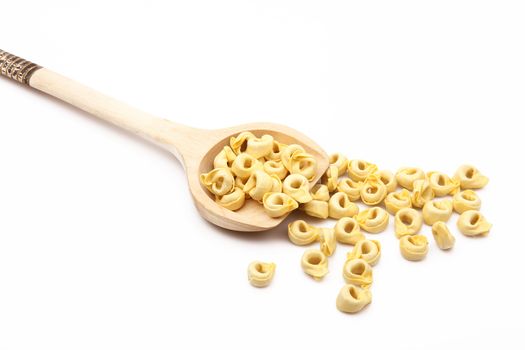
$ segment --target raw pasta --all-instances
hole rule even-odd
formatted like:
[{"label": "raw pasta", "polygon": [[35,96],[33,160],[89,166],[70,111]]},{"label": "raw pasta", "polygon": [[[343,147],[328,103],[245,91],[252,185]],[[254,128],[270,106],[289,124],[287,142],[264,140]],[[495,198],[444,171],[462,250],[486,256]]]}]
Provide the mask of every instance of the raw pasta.
[{"label": "raw pasta", "polygon": [[428,252],[428,241],[426,237],[418,234],[419,235],[410,235],[404,236],[400,238],[400,250],[403,257],[408,260],[413,261],[418,261],[424,259]]},{"label": "raw pasta", "polygon": [[358,259],[363,259],[372,266],[375,266],[378,262],[380,258],[381,254],[381,246],[379,241],[375,240],[370,240],[364,239],[357,242],[351,252],[347,253],[347,260]]},{"label": "raw pasta", "polygon": [[252,156],[246,153],[240,153],[235,159],[232,164],[231,171],[238,177],[242,179],[249,178],[251,174],[257,170],[262,170],[263,168],[262,163],[258,160]]},{"label": "raw pasta", "polygon": [[327,256],[332,256],[335,251],[336,247],[336,239],[334,231],[334,229],[330,228],[320,228],[319,231],[320,250]]},{"label": "raw pasta", "polygon": [[355,181],[364,181],[370,175],[376,172],[378,168],[375,164],[370,163],[363,160],[349,160],[347,169],[349,177]]},{"label": "raw pasta", "polygon": [[298,208],[298,204],[296,201],[286,194],[277,192],[267,192],[263,197],[263,203],[265,211],[270,217],[279,217],[284,215]]},{"label": "raw pasta", "polygon": [[369,206],[377,205],[377,204],[381,203],[386,196],[388,191],[384,183],[380,181],[378,176],[370,175],[364,183],[360,191],[360,196],[363,203]]},{"label": "raw pasta", "polygon": [[338,182],[338,169],[336,165],[330,165],[325,174],[323,177],[323,180],[329,192],[332,192],[336,190]]},{"label": "raw pasta", "polygon": [[425,179],[423,180],[418,180],[414,181],[413,185],[413,189],[411,197],[412,205],[417,208],[422,208],[426,203],[434,198],[434,193],[430,186],[429,181]]},{"label": "raw pasta", "polygon": [[208,173],[200,175],[200,180],[203,185],[211,192],[217,196],[222,196],[234,190],[235,182],[232,173],[228,169],[224,168],[216,168]]},{"label": "raw pasta", "polygon": [[301,246],[311,244],[319,239],[319,229],[307,223],[303,220],[296,220],[288,225],[288,236],[290,240],[293,243]]},{"label": "raw pasta", "polygon": [[358,214],[359,208],[355,203],[351,202],[346,194],[342,192],[338,192],[333,194],[329,201],[329,217],[335,219],[339,219],[346,216],[348,217],[352,217]]},{"label": "raw pasta", "polygon": [[402,189],[401,191],[389,193],[385,199],[385,205],[386,209],[390,214],[395,215],[400,209],[405,208],[410,208],[412,204],[411,203],[411,193],[406,189]]},{"label": "raw pasta", "polygon": [[374,207],[365,210],[356,215],[356,221],[360,224],[360,228],[367,232],[372,233],[378,233],[384,231],[388,225],[389,221],[389,216],[387,212],[383,209],[379,207]]},{"label": "raw pasta", "polygon": [[330,165],[335,165],[338,169],[338,176],[342,176],[346,171],[348,163],[348,159],[343,155],[340,153],[335,153],[330,155],[329,160]]},{"label": "raw pasta", "polygon": [[381,182],[385,185],[388,193],[394,192],[397,188],[397,181],[395,176],[391,171],[385,170],[379,170],[379,171],[375,173],[378,177]]},{"label": "raw pasta", "polygon": [[270,161],[266,161],[263,165],[263,169],[267,174],[271,175],[275,175],[279,177],[279,179],[283,180],[288,175],[288,171],[284,166],[281,161],[275,160],[268,160]]},{"label": "raw pasta", "polygon": [[236,157],[236,155],[233,151],[230,146],[226,146],[215,156],[213,164],[214,164],[214,168],[230,168],[232,164]]},{"label": "raw pasta", "polygon": [[489,233],[492,226],[480,212],[476,210],[467,210],[460,215],[457,222],[457,226],[460,232],[467,236],[471,236],[486,235]]},{"label": "raw pasta", "polygon": [[222,196],[216,196],[216,202],[225,208],[230,210],[235,211],[239,209],[244,205],[246,196],[243,190],[236,186],[233,191],[229,193]]},{"label": "raw pasta", "polygon": [[315,249],[307,249],[304,253],[301,260],[301,266],[304,272],[309,275],[313,277],[314,279],[319,280],[325,276],[328,272],[328,260],[322,251]]},{"label": "raw pasta", "polygon": [[439,221],[447,222],[452,214],[453,209],[453,205],[452,200],[446,199],[447,200],[433,201],[427,202],[424,206],[422,211],[425,224],[430,225],[430,226]]},{"label": "raw pasta", "polygon": [[283,192],[291,197],[295,200],[300,203],[306,203],[312,200],[312,197],[310,193],[309,182],[303,175],[297,174],[290,174],[284,179],[283,184]]},{"label": "raw pasta", "polygon": [[398,185],[411,191],[413,190],[413,183],[417,180],[421,180],[425,179],[425,173],[419,168],[411,167],[407,167],[399,170],[396,174],[396,178]]},{"label": "raw pasta", "polygon": [[433,191],[435,195],[439,197],[444,196],[451,194],[455,194],[458,190],[460,185],[458,180],[452,179],[447,175],[443,173],[434,171],[427,173],[427,177],[429,181],[430,186]]},{"label": "raw pasta", "polygon": [[372,297],[370,290],[368,289],[361,288],[351,284],[344,286],[340,291],[337,297],[336,302],[336,308],[342,312],[349,313],[355,313],[360,311],[367,305],[371,303]]},{"label": "raw pasta", "polygon": [[339,181],[337,185],[337,189],[339,192],[343,192],[347,194],[348,198],[352,201],[357,201],[361,196],[361,189],[364,183],[362,182],[357,182],[352,180],[348,178],[344,178]]},{"label": "raw pasta", "polygon": [[248,269],[248,279],[251,284],[255,287],[259,287],[259,288],[268,286],[271,282],[273,278],[275,271],[276,265],[273,263],[268,263],[257,261],[253,261],[255,262],[250,263]]},{"label": "raw pasta", "polygon": [[402,208],[396,213],[395,218],[394,226],[395,230],[395,234],[398,239],[406,235],[411,235],[415,234],[419,232],[422,226],[423,220],[421,213],[416,210],[412,208]]},{"label": "raw pasta", "polygon": [[354,245],[359,241],[365,239],[364,235],[361,231],[358,222],[354,218],[348,217],[344,217],[338,220],[334,228],[336,240],[341,243],[347,244]]},{"label": "raw pasta", "polygon": [[322,184],[317,184],[312,187],[311,191],[311,195],[314,200],[326,201],[327,202],[329,201],[330,197],[329,191],[327,186]]},{"label": "raw pasta", "polygon": [[257,201],[261,202],[265,194],[271,192],[274,185],[274,181],[270,175],[261,170],[255,170],[245,184],[243,190],[250,195],[251,198]]},{"label": "raw pasta", "polygon": [[459,167],[454,176],[455,180],[459,181],[461,189],[479,189],[483,187],[488,183],[489,179],[485,176],[481,174],[479,170],[475,167],[470,165],[463,165]]},{"label": "raw pasta", "polygon": [[272,161],[281,161],[281,153],[283,149],[287,147],[286,145],[279,142],[274,139],[273,142],[272,147],[270,151],[264,158],[268,161],[274,160]]},{"label": "raw pasta", "polygon": [[475,192],[471,190],[465,190],[455,194],[453,198],[453,207],[456,212],[460,214],[468,210],[479,210],[481,207],[481,200]]},{"label": "raw pasta", "polygon": [[437,221],[432,226],[432,233],[435,241],[438,247],[443,250],[447,250],[453,247],[455,243],[455,238],[450,232],[446,224],[441,221]]},{"label": "raw pasta", "polygon": [[247,147],[249,138],[250,139],[255,138],[255,136],[253,133],[246,131],[247,132],[242,132],[238,135],[235,137],[231,137],[230,140],[230,146],[231,148],[237,155],[245,151]]},{"label": "raw pasta", "polygon": [[313,199],[309,202],[302,204],[300,207],[307,215],[318,218],[324,219],[328,218],[329,214],[329,206],[327,201],[325,201]]},{"label": "raw pasta", "polygon": [[247,139],[247,146],[245,152],[251,155],[256,158],[261,158],[267,155],[272,151],[274,140],[271,135],[263,135],[259,138],[253,137]]},{"label": "raw pasta", "polygon": [[343,267],[343,278],[347,284],[353,284],[364,288],[368,288],[372,284],[373,280],[373,275],[372,268],[365,260],[361,259],[352,259],[346,261]]}]

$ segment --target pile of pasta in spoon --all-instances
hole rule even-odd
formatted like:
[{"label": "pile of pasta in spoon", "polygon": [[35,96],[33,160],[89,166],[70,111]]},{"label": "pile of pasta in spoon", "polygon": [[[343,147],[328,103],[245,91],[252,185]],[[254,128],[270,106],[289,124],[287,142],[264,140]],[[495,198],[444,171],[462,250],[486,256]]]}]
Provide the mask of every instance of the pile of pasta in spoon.
[{"label": "pile of pasta in spoon", "polygon": [[[390,215],[394,216],[394,232],[399,241],[400,254],[407,260],[416,261],[424,259],[429,250],[429,242],[425,235],[419,233],[424,223],[431,227],[431,232],[437,246],[443,250],[451,249],[456,241],[446,224],[454,211],[460,214],[457,223],[458,231],[467,236],[482,236],[488,234],[492,226],[480,212],[481,200],[474,190],[484,187],[488,182],[488,178],[472,165],[461,165],[452,177],[438,171],[424,172],[421,168],[411,167],[400,168],[395,174],[387,170],[379,170],[376,165],[362,160],[348,160],[344,155],[337,153],[330,156],[330,166],[318,184],[309,189],[317,169],[316,159],[298,145],[286,145],[278,142],[269,135],[257,137],[248,131],[230,139],[230,146],[225,146],[214,160],[214,170],[201,175],[201,181],[206,188],[215,195],[217,203],[231,210],[236,210],[242,207],[247,198],[261,202],[269,216],[279,217],[299,208],[312,217],[338,220],[333,228],[317,227],[301,219],[288,224],[288,237],[293,244],[304,246],[319,242],[319,249],[306,249],[301,260],[301,267],[306,274],[319,281],[328,273],[328,259],[335,251],[337,243],[353,246],[343,267],[342,275],[345,282],[336,299],[336,306],[341,312],[357,313],[372,301],[370,287],[373,280],[373,266],[378,263],[381,255],[380,241],[366,239],[364,232],[375,234],[385,231],[389,223]],[[274,263],[255,261],[248,266],[248,280],[256,287],[266,287],[272,280],[276,267]],[[358,200],[370,208],[362,210],[357,205]]]}]

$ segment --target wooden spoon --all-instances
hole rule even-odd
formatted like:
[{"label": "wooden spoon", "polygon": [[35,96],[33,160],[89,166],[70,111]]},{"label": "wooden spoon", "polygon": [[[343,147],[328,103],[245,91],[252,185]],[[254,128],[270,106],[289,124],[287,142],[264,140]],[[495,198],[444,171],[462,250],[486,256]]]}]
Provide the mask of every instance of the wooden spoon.
[{"label": "wooden spoon", "polygon": [[298,131],[282,125],[267,123],[253,123],[217,130],[208,130],[193,128],[147,114],[74,81],[0,49],[0,66],[1,74],[48,94],[150,141],[174,154],[183,165],[187,174],[189,188],[198,211],[208,221],[224,228],[237,231],[264,231],[279,225],[285,217],[271,218],[265,213],[262,205],[253,201],[247,201],[244,207],[237,211],[231,211],[216,204],[213,197],[200,183],[199,174],[210,171],[213,167],[213,158],[229,142],[229,138],[243,131],[251,131],[256,135],[269,134],[281,142],[288,144],[296,143],[304,147],[306,151],[316,157],[318,169],[315,179],[311,182],[312,186],[322,176],[329,164],[327,154],[313,141]]}]

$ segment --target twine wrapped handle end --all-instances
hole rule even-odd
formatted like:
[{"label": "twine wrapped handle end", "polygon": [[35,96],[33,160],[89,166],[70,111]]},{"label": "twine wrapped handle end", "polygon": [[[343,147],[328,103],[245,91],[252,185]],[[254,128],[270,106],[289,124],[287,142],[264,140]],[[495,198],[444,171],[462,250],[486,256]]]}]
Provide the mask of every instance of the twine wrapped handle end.
[{"label": "twine wrapped handle end", "polygon": [[0,49],[0,74],[7,77],[26,85],[29,85],[29,81],[33,73],[42,67],[36,64],[9,53]]}]

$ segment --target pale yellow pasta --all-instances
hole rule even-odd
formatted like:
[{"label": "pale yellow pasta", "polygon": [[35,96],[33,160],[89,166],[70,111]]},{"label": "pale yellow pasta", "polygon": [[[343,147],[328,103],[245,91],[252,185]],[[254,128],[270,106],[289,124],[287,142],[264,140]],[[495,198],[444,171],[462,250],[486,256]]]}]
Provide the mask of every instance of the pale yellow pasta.
[{"label": "pale yellow pasta", "polygon": [[275,161],[281,161],[281,153],[287,146],[284,144],[279,142],[274,139],[271,150],[270,151],[264,158],[268,161],[272,160]]},{"label": "pale yellow pasta", "polygon": [[365,182],[360,182],[352,181],[354,180],[348,178],[344,178],[339,181],[337,185],[337,189],[339,192],[343,192],[347,194],[347,195],[351,201],[356,201],[361,198],[361,189],[364,183]]},{"label": "pale yellow pasta", "polygon": [[348,160],[345,156],[340,153],[334,153],[329,156],[329,161],[330,165],[334,165],[337,166],[338,170],[338,176],[342,176],[346,171],[347,170]]},{"label": "pale yellow pasta", "polygon": [[307,153],[303,152],[293,152],[290,162],[291,167],[290,172],[292,174],[299,174],[305,176],[310,182],[315,178],[317,170],[317,162],[315,158],[311,155]]},{"label": "pale yellow pasta", "polygon": [[375,173],[378,177],[381,182],[385,185],[388,193],[394,192],[397,188],[397,181],[395,176],[391,171],[385,170],[380,170]]},{"label": "pale yellow pasta", "polygon": [[255,287],[259,287],[259,288],[268,286],[271,282],[274,276],[276,265],[275,263],[268,263],[259,261],[255,261],[250,263],[248,269],[248,279],[251,284]]},{"label": "pale yellow pasta", "polygon": [[355,181],[364,181],[370,175],[376,172],[378,168],[375,164],[370,163],[363,160],[349,160],[347,170],[350,178]]},{"label": "pale yellow pasta", "polygon": [[413,185],[413,189],[411,197],[412,206],[418,208],[422,208],[426,203],[434,198],[434,193],[430,186],[429,181],[425,179],[423,180],[418,180],[414,181]]},{"label": "pale yellow pasta", "polygon": [[250,177],[243,179],[239,177],[235,177],[235,186],[241,189],[245,194],[246,198],[247,198],[251,197],[249,195],[246,191],[244,191],[244,188]]},{"label": "pale yellow pasta", "polygon": [[481,173],[476,167],[469,165],[463,165],[458,168],[453,178],[458,181],[459,181],[461,189],[478,189],[484,187],[488,183],[489,179]]},{"label": "pale yellow pasta", "polygon": [[341,243],[347,244],[354,245],[359,241],[365,239],[364,235],[361,231],[358,222],[354,218],[348,217],[344,217],[338,220],[334,228],[335,236],[337,241]]},{"label": "pale yellow pasta", "polygon": [[304,253],[301,259],[301,266],[304,272],[309,275],[313,277],[315,280],[319,280],[325,276],[328,272],[328,260],[324,253],[317,249],[307,249]]},{"label": "pale yellow pasta", "polygon": [[374,175],[370,175],[364,183],[360,191],[360,196],[363,203],[369,206],[377,205],[383,201],[387,194],[387,189],[384,183],[380,181],[378,177]]},{"label": "pale yellow pasta", "polygon": [[233,191],[229,193],[222,196],[216,196],[216,202],[223,207],[230,210],[234,211],[240,209],[244,205],[246,196],[243,190],[236,186]]},{"label": "pale yellow pasta", "polygon": [[424,259],[427,254],[429,249],[428,245],[428,241],[426,237],[418,234],[419,235],[409,235],[401,237],[399,241],[401,254],[406,259],[412,261],[418,261]]},{"label": "pale yellow pasta", "polygon": [[372,208],[366,209],[357,214],[356,219],[360,226],[360,228],[367,232],[372,233],[378,233],[384,231],[388,225],[389,221],[389,214],[383,209],[379,207],[374,207]]},{"label": "pale yellow pasta", "polygon": [[281,151],[281,161],[288,171],[291,171],[291,162],[293,154],[293,153],[297,152],[304,153],[305,151],[303,147],[299,145],[295,144],[290,144],[282,150]]},{"label": "pale yellow pasta", "polygon": [[243,189],[245,193],[248,193],[251,198],[257,201],[261,202],[265,194],[271,192],[274,185],[274,179],[268,174],[261,170],[255,170],[251,175],[247,182],[245,184]]},{"label": "pale yellow pasta", "polygon": [[288,236],[291,242],[297,245],[301,246],[311,244],[319,239],[319,230],[318,228],[307,223],[303,220],[298,220],[291,222],[288,226]]},{"label": "pale yellow pasta", "polygon": [[233,151],[229,146],[225,146],[216,156],[213,163],[214,164],[214,168],[230,168],[232,164],[236,157],[236,155]]},{"label": "pale yellow pasta", "polygon": [[361,288],[352,284],[348,284],[343,287],[340,291],[337,297],[336,302],[336,306],[339,311],[347,313],[356,313],[362,310],[366,306],[372,302],[372,296],[370,290],[366,288]]},{"label": "pale yellow pasta", "polygon": [[272,136],[265,134],[259,138],[255,137],[247,139],[247,146],[245,152],[251,155],[256,158],[261,158],[267,156],[272,150],[274,140]]},{"label": "pale yellow pasta", "polygon": [[328,218],[329,212],[329,206],[327,201],[324,201],[314,199],[306,203],[300,205],[300,209],[302,209],[307,215],[318,218],[324,219]]},{"label": "pale yellow pasta", "polygon": [[299,203],[306,203],[312,200],[312,197],[310,193],[309,182],[303,175],[297,174],[290,174],[284,179],[283,184],[283,192],[291,197]]},{"label": "pale yellow pasta", "polygon": [[234,189],[235,182],[234,178],[232,174],[229,169],[223,168],[217,168],[207,173],[200,175],[200,180],[203,185],[213,194],[218,196],[222,196],[233,191]]},{"label": "pale yellow pasta", "polygon": [[407,168],[402,168],[395,174],[398,185],[411,191],[413,190],[413,183],[417,180],[421,180],[425,179],[425,175],[424,171],[419,168],[411,167],[405,167]]},{"label": "pale yellow pasta", "polygon": [[423,217],[425,224],[430,225],[430,226],[439,221],[447,222],[452,214],[453,208],[452,200],[446,199],[445,200],[435,201],[437,200],[431,201],[426,203],[422,209]]},{"label": "pale yellow pasta", "polygon": [[325,185],[326,185],[329,192],[332,192],[336,190],[338,182],[338,170],[336,165],[330,165],[329,167],[323,176],[323,181]]},{"label": "pale yellow pasta", "polygon": [[406,189],[402,189],[401,191],[389,193],[384,201],[385,205],[387,211],[393,215],[395,215],[400,209],[405,208],[410,208],[412,204],[411,201],[411,193]]},{"label": "pale yellow pasta", "polygon": [[257,170],[262,170],[263,166],[261,162],[252,156],[246,153],[242,153],[237,156],[233,162],[231,167],[231,171],[238,177],[242,179],[249,178],[252,173]]},{"label": "pale yellow pasta", "polygon": [[274,174],[275,175],[270,175],[270,176],[272,180],[272,189],[269,191],[272,192],[282,192],[282,184],[281,180],[278,176]]},{"label": "pale yellow pasta", "polygon": [[454,194],[458,191],[460,185],[458,180],[452,179],[447,175],[443,173],[439,172],[430,172],[426,174],[429,181],[430,186],[435,194],[435,195],[439,197]]},{"label": "pale yellow pasta", "polygon": [[327,256],[332,256],[336,249],[336,239],[334,229],[330,228],[320,228],[319,231],[320,250]]},{"label": "pale yellow pasta", "polygon": [[283,193],[275,192],[267,192],[263,197],[263,205],[266,213],[271,217],[279,217],[284,215],[298,208],[298,203],[293,199],[289,196]]},{"label": "pale yellow pasta", "polygon": [[462,213],[458,219],[457,226],[460,232],[467,236],[471,236],[486,235],[489,233],[492,226],[487,220],[479,211],[475,210],[469,210]]},{"label": "pale yellow pasta", "polygon": [[315,200],[325,201],[328,202],[330,198],[330,194],[327,186],[322,184],[317,184],[312,187],[311,192],[312,198]]},{"label": "pale yellow pasta", "polygon": [[432,226],[432,233],[435,241],[438,247],[443,250],[447,250],[453,247],[455,243],[455,238],[450,232],[446,224],[441,221],[437,221]]},{"label": "pale yellow pasta", "polygon": [[347,260],[358,259],[362,259],[372,266],[375,266],[378,262],[380,258],[381,254],[381,246],[379,241],[375,240],[370,240],[364,239],[358,241],[355,245],[353,249],[347,255]]},{"label": "pale yellow pasta", "polygon": [[373,275],[372,268],[365,260],[361,259],[352,259],[346,261],[343,267],[343,277],[346,283],[356,285],[364,288],[368,288],[372,284],[373,280]]},{"label": "pale yellow pasta", "polygon": [[335,219],[339,219],[343,217],[352,217],[358,214],[359,208],[355,203],[351,202],[346,194],[342,192],[338,192],[333,194],[329,201],[329,217]]},{"label": "pale yellow pasta", "polygon": [[243,152],[245,152],[248,144],[248,139],[252,139],[257,137],[252,133],[247,131],[246,132],[242,132],[235,137],[230,137],[230,146],[233,151],[238,155],[242,153]]},{"label": "pale yellow pasta", "polygon": [[266,173],[270,175],[274,175],[278,176],[280,180],[283,180],[288,175],[288,171],[284,166],[281,161],[271,160],[270,160],[263,163],[263,169]]},{"label": "pale yellow pasta", "polygon": [[481,207],[481,200],[475,192],[471,190],[465,190],[455,194],[453,198],[453,207],[456,212],[460,214],[468,210],[479,210]]},{"label": "pale yellow pasta", "polygon": [[415,234],[419,232],[422,226],[423,222],[423,218],[420,212],[412,208],[401,208],[395,215],[394,228],[396,237],[400,238],[406,235],[411,235]]}]

